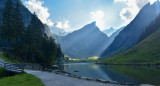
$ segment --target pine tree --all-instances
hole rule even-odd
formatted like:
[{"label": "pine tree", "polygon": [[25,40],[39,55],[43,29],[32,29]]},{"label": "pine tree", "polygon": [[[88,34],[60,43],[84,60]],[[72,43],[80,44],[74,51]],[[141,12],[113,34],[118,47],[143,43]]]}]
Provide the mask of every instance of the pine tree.
[{"label": "pine tree", "polygon": [[17,48],[18,41],[22,40],[20,41],[22,41],[25,29],[24,28],[23,18],[22,14],[20,10],[20,4],[19,0],[17,0],[14,14],[15,24],[14,26],[15,30],[14,28],[15,36],[15,45]]},{"label": "pine tree", "polygon": [[15,5],[14,8],[15,6],[14,11],[14,17],[13,18],[15,22],[14,23],[14,32],[15,36],[14,40],[15,38],[14,43],[14,47],[13,45],[14,49],[14,55],[17,57],[15,58],[19,57],[23,57],[23,55],[24,57],[23,52],[25,52],[25,48],[26,48],[24,44],[24,34],[25,30],[23,20],[23,16],[20,9],[20,2],[21,1],[17,0]]},{"label": "pine tree", "polygon": [[37,49],[41,47],[41,45],[42,39],[44,35],[43,30],[43,26],[41,22],[35,14],[36,13],[34,13],[31,18],[31,20],[26,32],[26,36],[27,50],[28,48],[27,52],[29,53],[29,57],[32,57],[32,60],[36,61],[35,60],[35,56],[38,51],[39,53],[39,49]]},{"label": "pine tree", "polygon": [[15,21],[13,17],[14,17],[13,12],[14,14],[14,8],[12,0],[7,0],[5,4],[5,7],[3,11],[2,18],[2,29],[0,30],[0,34],[2,39],[7,41],[7,44],[6,44],[8,48],[7,48],[7,54],[9,50],[8,49],[9,48],[11,47],[11,41],[13,41],[15,36],[14,31],[14,25]]}]

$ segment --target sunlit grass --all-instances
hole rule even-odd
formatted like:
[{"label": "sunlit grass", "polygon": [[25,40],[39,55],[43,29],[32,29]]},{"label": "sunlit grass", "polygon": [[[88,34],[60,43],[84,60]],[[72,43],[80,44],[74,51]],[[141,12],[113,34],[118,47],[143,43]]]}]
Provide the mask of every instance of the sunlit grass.
[{"label": "sunlit grass", "polygon": [[8,77],[6,77],[0,78],[0,85],[3,86],[44,86],[44,84],[40,81],[41,80],[32,75],[23,73],[24,74],[19,74],[14,76]]},{"label": "sunlit grass", "polygon": [[0,86],[46,86],[39,80],[41,79],[39,79],[34,76],[30,74],[25,73],[17,74],[13,76],[8,76],[7,72],[5,72],[5,71],[1,66],[0,68]]},{"label": "sunlit grass", "polygon": [[88,61],[93,60],[91,61],[99,60],[100,57],[94,56],[95,57],[90,57],[86,60]]}]

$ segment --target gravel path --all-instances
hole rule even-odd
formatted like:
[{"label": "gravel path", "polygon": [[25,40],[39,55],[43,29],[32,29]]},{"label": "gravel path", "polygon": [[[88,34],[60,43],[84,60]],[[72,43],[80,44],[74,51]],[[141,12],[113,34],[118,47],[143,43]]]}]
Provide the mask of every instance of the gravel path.
[{"label": "gravel path", "polygon": [[66,76],[53,73],[46,72],[36,71],[30,70],[26,70],[24,71],[35,76],[41,79],[42,82],[47,86],[122,86],[124,85],[110,84],[106,84],[94,81],[90,81],[79,79]]}]

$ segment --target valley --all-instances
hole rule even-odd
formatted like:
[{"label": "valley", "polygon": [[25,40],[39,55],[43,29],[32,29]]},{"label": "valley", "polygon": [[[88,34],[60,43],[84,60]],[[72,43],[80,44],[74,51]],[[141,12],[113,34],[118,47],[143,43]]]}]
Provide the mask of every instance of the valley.
[{"label": "valley", "polygon": [[[60,1],[52,0],[1,0],[0,3],[0,83],[3,83],[2,86],[19,86],[18,84],[26,86],[71,86],[73,83],[73,86],[97,86],[99,85],[106,86],[156,86],[160,85],[159,77],[160,79],[160,71],[160,0],[96,0],[92,1],[88,0],[68,0],[67,2],[64,0]],[[18,70],[22,69],[21,73],[17,73],[13,70]],[[6,70],[8,66],[11,71]]]}]

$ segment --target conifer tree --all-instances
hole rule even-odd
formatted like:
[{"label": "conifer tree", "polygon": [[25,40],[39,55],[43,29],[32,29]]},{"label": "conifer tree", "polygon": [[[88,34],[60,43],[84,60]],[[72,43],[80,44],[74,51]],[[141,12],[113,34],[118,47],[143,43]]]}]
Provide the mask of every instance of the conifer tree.
[{"label": "conifer tree", "polygon": [[9,48],[7,48],[7,52],[10,50],[8,50],[11,46],[11,41],[14,40],[15,35],[14,32],[14,23],[15,21],[13,17],[14,17],[14,13],[13,15],[14,11],[14,8],[12,0],[7,0],[5,4],[5,5],[2,15],[2,27],[0,31],[0,34],[2,39],[7,41],[7,45],[6,43],[7,47]]},{"label": "conifer tree", "polygon": [[19,0],[17,0],[14,13],[15,25],[14,26],[15,30],[14,28],[15,36],[15,46],[17,47],[18,42],[21,40],[22,41],[25,29],[24,28],[23,18],[22,14],[20,10],[20,4]]},{"label": "conifer tree", "polygon": [[36,61],[35,60],[35,56],[37,52],[40,52],[38,50],[40,49],[37,49],[41,47],[42,38],[44,34],[43,31],[43,27],[41,26],[43,26],[41,22],[38,18],[35,13],[34,13],[31,18],[31,20],[26,32],[26,41],[28,48],[27,47],[28,50],[27,51],[29,55],[29,57],[32,57],[32,60]]}]

